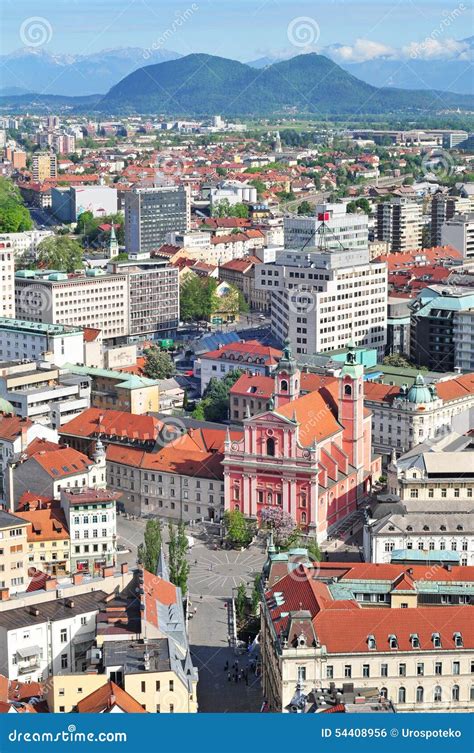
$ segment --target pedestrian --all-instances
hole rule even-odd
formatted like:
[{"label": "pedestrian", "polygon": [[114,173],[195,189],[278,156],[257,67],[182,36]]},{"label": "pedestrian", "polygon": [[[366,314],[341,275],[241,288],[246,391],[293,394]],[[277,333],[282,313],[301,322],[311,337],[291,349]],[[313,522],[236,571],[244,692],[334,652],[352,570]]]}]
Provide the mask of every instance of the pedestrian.
[{"label": "pedestrian", "polygon": [[195,566],[197,566],[198,562],[198,561],[196,557],[194,562]]},{"label": "pedestrian", "polygon": [[246,671],[245,676],[245,681],[247,688],[249,684],[248,681],[248,674]]},{"label": "pedestrian", "polygon": [[227,672],[227,678],[230,683],[231,680],[231,673],[229,672]]},{"label": "pedestrian", "polygon": [[224,670],[225,672],[228,671],[228,661],[225,662]]}]

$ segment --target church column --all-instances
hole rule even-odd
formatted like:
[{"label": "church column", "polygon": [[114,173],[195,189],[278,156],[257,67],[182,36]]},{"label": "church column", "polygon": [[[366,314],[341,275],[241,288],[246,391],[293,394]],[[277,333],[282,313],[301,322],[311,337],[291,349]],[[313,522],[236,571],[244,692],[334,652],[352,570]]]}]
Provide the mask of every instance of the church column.
[{"label": "church column", "polygon": [[296,519],[297,508],[296,497],[296,479],[290,479],[288,483],[289,483],[290,508],[290,513],[295,521]]}]

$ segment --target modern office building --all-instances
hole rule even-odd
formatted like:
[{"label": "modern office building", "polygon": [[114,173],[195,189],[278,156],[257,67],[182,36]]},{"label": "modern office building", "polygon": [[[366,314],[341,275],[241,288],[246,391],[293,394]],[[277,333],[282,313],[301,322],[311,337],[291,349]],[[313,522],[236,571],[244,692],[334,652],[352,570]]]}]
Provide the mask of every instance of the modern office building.
[{"label": "modern office building", "polygon": [[445,222],[451,219],[455,214],[462,213],[467,213],[474,210],[474,203],[470,198],[459,196],[450,196],[443,193],[437,193],[432,197],[431,210],[431,242],[432,246],[438,246],[442,245],[442,228]]},{"label": "modern office building", "polygon": [[90,379],[86,376],[74,375],[63,369],[40,362],[31,361],[23,362],[0,362],[0,400],[6,400],[12,407],[16,415],[42,424],[56,430],[63,424],[90,407]]},{"label": "modern office building", "polygon": [[474,260],[474,212],[463,214],[457,214],[452,217],[443,224],[441,230],[441,238],[442,244],[452,246],[461,252],[465,261]]},{"label": "modern office building", "polygon": [[66,362],[77,363],[84,363],[84,330],[78,326],[68,326],[61,324],[46,324],[15,319],[0,317],[0,361],[29,360],[47,361],[57,366],[63,366]]},{"label": "modern office building", "polygon": [[414,200],[396,197],[389,201],[385,201],[377,204],[377,223],[376,228],[377,240],[388,241],[391,252],[399,252],[422,247],[422,205]]},{"label": "modern office building", "polygon": [[364,214],[347,213],[345,204],[327,203],[315,206],[315,215],[310,217],[284,217],[284,242],[285,248],[293,249],[310,248],[317,245],[320,227],[324,223],[327,230],[326,238],[328,247],[337,250],[347,249],[352,250],[368,250],[368,216]]},{"label": "modern office building", "polygon": [[100,329],[104,340],[114,341],[127,336],[129,325],[129,309],[128,278],[126,274],[109,274],[99,269],[87,269],[84,273],[74,274],[36,270],[20,270],[15,275],[15,292],[17,317],[23,317],[29,321],[53,324],[62,324]]},{"label": "modern office building", "polygon": [[187,191],[184,186],[163,186],[159,187],[133,189],[126,194],[125,201],[125,244],[127,253],[132,255],[149,254],[159,248],[166,240],[167,233],[174,231],[184,232],[190,229],[190,205]]},{"label": "modern office building", "polygon": [[32,178],[34,182],[42,182],[51,178],[57,178],[57,158],[55,154],[37,154],[32,155]]},{"label": "modern office building", "polygon": [[14,253],[10,242],[5,242],[0,239],[0,317],[14,317],[15,313],[15,283],[14,260]]},{"label": "modern office building", "polygon": [[454,357],[456,366],[464,371],[474,372],[474,307],[469,310],[456,312],[454,315],[453,333],[454,345]]},{"label": "modern office building", "polygon": [[95,185],[91,186],[81,185],[64,188],[60,187],[52,188],[51,194],[52,202],[52,213],[60,220],[65,223],[76,222],[81,213],[91,212],[95,218],[117,213],[117,189],[104,185]]},{"label": "modern office building", "polygon": [[410,356],[413,363],[424,366],[433,371],[452,371],[463,363],[470,363],[472,348],[472,319],[464,316],[474,309],[474,289],[468,287],[441,285],[432,285],[421,290],[416,299],[410,304],[411,314]]},{"label": "modern office building", "polygon": [[307,249],[301,250],[287,250],[282,252],[275,263],[257,265],[256,270],[256,287],[271,293],[271,327],[273,335],[281,342],[288,338],[295,354],[309,354],[344,348],[352,341],[355,345],[376,348],[382,358],[385,351],[387,327],[387,268],[384,262],[370,262],[368,250]]}]

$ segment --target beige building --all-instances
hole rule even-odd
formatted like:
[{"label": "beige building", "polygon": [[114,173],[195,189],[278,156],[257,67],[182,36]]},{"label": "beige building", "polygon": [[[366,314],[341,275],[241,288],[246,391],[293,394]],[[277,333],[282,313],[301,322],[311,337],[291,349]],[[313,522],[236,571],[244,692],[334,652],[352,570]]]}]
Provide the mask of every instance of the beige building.
[{"label": "beige building", "polygon": [[107,684],[108,680],[104,674],[88,673],[83,673],[76,674],[64,674],[51,677],[46,684],[45,691],[45,699],[47,702],[48,708],[51,713],[69,713],[73,712],[78,704],[93,692]]},{"label": "beige building", "polygon": [[38,570],[54,576],[62,577],[70,573],[70,542],[68,526],[63,512],[58,505],[54,506],[32,501],[23,503],[21,510],[16,512],[17,516],[29,524],[27,531],[27,560],[29,568],[33,567]]},{"label": "beige building", "polygon": [[[310,566],[299,550],[293,554],[271,554],[266,570],[269,585],[262,604],[261,629],[262,678],[263,692],[271,711],[288,712],[297,687],[305,695],[335,683],[336,687],[353,683],[359,688],[378,688],[380,696],[391,700],[397,711],[422,711],[465,712],[474,708],[474,642],[472,630],[473,611],[469,601],[474,593],[474,568],[431,566],[379,565],[364,563],[318,563]],[[452,595],[448,605],[439,606],[443,593]],[[287,565],[292,558],[301,563],[294,568]]]},{"label": "beige building", "polygon": [[34,182],[42,182],[48,179],[57,177],[57,158],[55,154],[34,154],[32,158],[32,178]]},{"label": "beige building", "polygon": [[92,383],[91,394],[91,401],[92,407],[125,411],[139,415],[150,412],[156,412],[160,409],[158,380],[149,379],[130,373],[104,369],[68,364],[69,370],[74,374],[90,377]]},{"label": "beige building", "polygon": [[26,590],[27,580],[27,563],[26,559],[27,545],[27,533],[28,523],[22,519],[3,510],[0,510],[0,594],[12,594]]},{"label": "beige building", "polygon": [[82,274],[70,275],[63,273],[50,273],[32,270],[20,270],[15,275],[15,295],[17,317],[26,317],[30,321],[49,323],[59,323],[96,329],[100,329],[104,340],[126,337],[129,330],[129,304],[127,275],[122,273],[108,274],[99,270],[91,269]]}]

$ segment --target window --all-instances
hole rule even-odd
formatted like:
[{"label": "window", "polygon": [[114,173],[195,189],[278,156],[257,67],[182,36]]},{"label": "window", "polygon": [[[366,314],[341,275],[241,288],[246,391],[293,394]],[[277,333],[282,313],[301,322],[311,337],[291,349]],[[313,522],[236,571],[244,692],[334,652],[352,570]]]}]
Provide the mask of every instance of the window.
[{"label": "window", "polygon": [[383,698],[387,699],[388,695],[388,691],[386,687],[382,687],[380,690],[380,696]]},{"label": "window", "polygon": [[172,704],[170,704],[169,709],[169,713],[174,713],[174,705]]},{"label": "window", "polygon": [[369,678],[370,676],[370,665],[368,664],[364,664],[362,667],[362,676],[365,678]]},{"label": "window", "polygon": [[458,661],[454,661],[453,664],[453,675],[459,675],[460,673],[460,662]]},{"label": "window", "polygon": [[67,641],[67,629],[61,629],[60,634],[60,642],[62,643],[66,643]]},{"label": "window", "polygon": [[61,669],[67,669],[68,667],[68,655],[66,654],[62,654],[61,657]]},{"label": "window", "polygon": [[274,457],[275,455],[275,440],[271,437],[267,439],[266,446],[266,454],[269,456]]},{"label": "window", "polygon": [[419,676],[423,676],[424,674],[424,664],[423,662],[419,662],[418,664],[417,662],[417,675]]},{"label": "window", "polygon": [[174,691],[174,680],[169,680],[169,691]]},{"label": "window", "polygon": [[369,635],[367,641],[369,650],[375,650],[376,648],[376,641],[374,636],[373,635]]},{"label": "window", "polygon": [[470,701],[474,701],[474,685],[472,685],[470,689]]},{"label": "window", "polygon": [[382,664],[381,665],[381,676],[384,677],[388,677],[388,664],[384,663]]},{"label": "window", "polygon": [[84,616],[82,616],[81,619],[81,625],[83,626],[87,624],[87,618]]},{"label": "window", "polygon": [[142,693],[146,692],[146,683],[145,681],[141,681],[141,691]]},{"label": "window", "polygon": [[306,667],[304,666],[298,666],[297,670],[297,674],[298,682],[305,682],[306,680]]},{"label": "window", "polygon": [[458,701],[459,701],[460,690],[458,685],[454,685],[452,689],[452,700],[457,702]]},{"label": "window", "polygon": [[437,685],[439,686],[435,686],[434,691],[434,702],[441,702],[442,700],[442,690],[441,686]]},{"label": "window", "polygon": [[439,676],[443,674],[442,669],[442,662],[438,661],[436,662],[435,663],[435,675],[437,675]]},{"label": "window", "polygon": [[333,679],[334,675],[334,669],[333,665],[327,665],[326,668],[326,678],[329,679]]},{"label": "window", "polygon": [[441,641],[439,633],[433,633],[432,635],[432,639],[434,648],[441,648]]},{"label": "window", "polygon": [[401,703],[405,703],[406,701],[406,691],[405,687],[400,687],[398,691],[398,702]]},{"label": "window", "polygon": [[416,690],[416,700],[418,703],[422,703],[424,700],[424,689],[422,686],[418,686]]},{"label": "window", "polygon": [[351,678],[352,676],[352,669],[351,665],[345,665],[344,668],[344,677],[347,678]]},{"label": "window", "polygon": [[155,688],[158,693],[160,690],[160,681],[158,681],[160,680],[156,681],[156,685]]},{"label": "window", "polygon": [[455,646],[458,648],[462,648],[463,646],[463,641],[461,633],[457,632],[455,632],[453,637],[454,637]]},{"label": "window", "polygon": [[406,664],[404,663],[400,663],[399,666],[399,676],[404,677],[406,676]]},{"label": "window", "polygon": [[398,647],[398,643],[397,639],[395,635],[390,635],[389,638],[389,645],[391,649],[397,649]]}]

